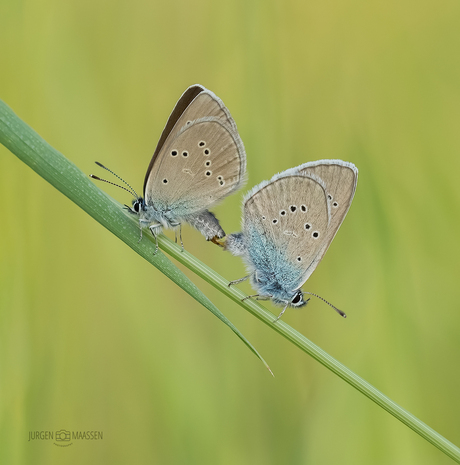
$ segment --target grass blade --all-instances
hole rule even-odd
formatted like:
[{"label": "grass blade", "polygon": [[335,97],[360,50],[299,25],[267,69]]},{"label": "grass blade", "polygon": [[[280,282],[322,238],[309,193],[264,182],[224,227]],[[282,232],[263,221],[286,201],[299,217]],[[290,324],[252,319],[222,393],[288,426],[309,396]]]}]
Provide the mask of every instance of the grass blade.
[{"label": "grass blade", "polygon": [[37,133],[19,118],[4,102],[0,100],[0,142],[20,159],[51,184],[129,246],[136,252],[153,265],[211,312],[230,328],[264,364],[271,373],[271,371],[266,362],[252,345],[242,334],[198,288],[190,280],[187,276],[162,253],[153,254],[155,248],[151,240],[144,240],[138,243],[139,233],[139,228],[123,210],[121,205],[95,186],[88,176],[40,137]]},{"label": "grass blade", "polygon": [[176,244],[163,236],[160,243],[162,248],[184,265],[191,269],[205,280],[237,303],[260,320],[301,349],[363,394],[454,460],[460,464],[460,449],[416,417],[393,401],[380,391],[320,348],[282,320],[274,321],[278,313],[274,314],[270,312],[255,300],[241,301],[247,295],[235,287],[228,288],[229,282],[195,257],[185,253],[181,255]]}]

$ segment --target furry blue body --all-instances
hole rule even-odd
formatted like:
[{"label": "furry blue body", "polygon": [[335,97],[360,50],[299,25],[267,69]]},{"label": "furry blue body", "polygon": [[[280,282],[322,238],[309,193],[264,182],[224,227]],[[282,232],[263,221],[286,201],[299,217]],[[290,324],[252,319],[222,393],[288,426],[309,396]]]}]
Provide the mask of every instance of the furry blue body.
[{"label": "furry blue body", "polygon": [[[298,293],[298,289],[302,283],[302,270],[298,267],[289,262],[283,250],[279,248],[272,242],[254,226],[247,225],[245,233],[238,233],[227,235],[226,249],[234,255],[241,255],[247,266],[252,286],[256,289],[261,297],[270,297],[275,305],[285,305],[292,302]],[[302,298],[295,306],[304,306],[306,303]]]}]

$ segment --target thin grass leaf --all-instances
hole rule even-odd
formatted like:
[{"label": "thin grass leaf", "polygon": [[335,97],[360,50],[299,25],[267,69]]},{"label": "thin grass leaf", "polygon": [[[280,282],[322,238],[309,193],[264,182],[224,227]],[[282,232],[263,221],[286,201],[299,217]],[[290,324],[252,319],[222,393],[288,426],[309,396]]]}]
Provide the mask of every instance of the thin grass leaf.
[{"label": "thin grass leaf", "polygon": [[153,265],[211,312],[230,328],[264,364],[271,374],[269,366],[254,347],[242,334],[196,286],[188,277],[161,252],[154,255],[154,246],[151,240],[143,240],[138,242],[139,228],[124,212],[122,206],[94,185],[90,178],[45,141],[15,114],[5,103],[0,100],[0,142],[7,148],[36,172],[129,246],[136,252]]},{"label": "thin grass leaf", "polygon": [[380,391],[320,348],[282,320],[274,321],[278,313],[274,314],[270,312],[255,300],[241,300],[247,295],[235,287],[228,287],[229,282],[195,257],[189,254],[179,252],[180,248],[166,237],[162,236],[160,240],[160,247],[212,285],[237,303],[246,310],[262,321],[312,357],[403,423],[454,460],[460,464],[460,449],[416,417],[393,401]]}]

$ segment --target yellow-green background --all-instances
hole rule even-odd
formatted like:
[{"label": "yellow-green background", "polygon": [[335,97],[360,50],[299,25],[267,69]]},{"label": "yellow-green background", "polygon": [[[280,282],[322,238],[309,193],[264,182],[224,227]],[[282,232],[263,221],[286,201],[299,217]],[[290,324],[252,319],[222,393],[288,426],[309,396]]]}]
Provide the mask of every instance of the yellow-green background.
[{"label": "yellow-green background", "polygon": [[[148,162],[171,109],[187,86],[199,82],[220,96],[233,114],[248,152],[248,186],[213,210],[228,233],[239,229],[241,198],[247,189],[277,172],[304,162],[324,158],[339,158],[356,163],[360,171],[356,196],[346,220],[324,260],[303,289],[318,293],[349,313],[346,321],[317,299],[301,310],[287,310],[284,320],[456,444],[460,444],[460,294],[459,290],[460,120],[460,6],[457,0],[440,1],[251,1],[3,0],[0,4],[0,97],[44,138],[87,173],[100,173],[93,160],[104,162],[140,190]],[[447,457],[331,373],[196,277],[191,278],[255,345],[276,373],[274,379],[227,327],[68,200],[5,149],[0,146],[0,463],[9,464],[151,463],[162,464],[449,464]],[[186,248],[229,280],[244,276],[244,266],[187,227],[182,231]],[[29,430],[103,430],[103,439],[60,448],[47,441],[28,442]],[[100,186],[123,203],[130,203],[129,194],[108,186]]]}]

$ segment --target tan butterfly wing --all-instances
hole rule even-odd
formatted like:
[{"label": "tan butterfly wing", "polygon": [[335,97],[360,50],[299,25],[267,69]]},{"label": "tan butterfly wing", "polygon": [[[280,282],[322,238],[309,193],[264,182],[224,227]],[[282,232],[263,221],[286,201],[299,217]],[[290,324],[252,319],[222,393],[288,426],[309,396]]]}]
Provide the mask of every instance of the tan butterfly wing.
[{"label": "tan butterfly wing", "polygon": [[349,209],[354,196],[357,184],[358,170],[354,164],[340,160],[319,160],[321,161],[310,162],[302,165],[297,168],[300,173],[317,175],[324,182],[326,190],[331,207],[331,220],[327,230],[325,247],[317,257],[318,263],[322,259],[334,237],[342,223]]},{"label": "tan butterfly wing", "polygon": [[187,89],[177,103],[164,129],[147,171],[144,184],[144,197],[148,205],[153,205],[160,200],[162,204],[174,205],[178,202],[186,208],[188,215],[208,208],[240,187],[245,180],[246,159],[245,150],[234,121],[225,105],[215,94],[198,84]]},{"label": "tan butterfly wing", "polygon": [[325,246],[330,218],[330,208],[324,184],[316,175],[303,175],[291,169],[254,188],[246,197],[244,204],[244,231],[251,260],[256,269],[270,275],[279,282],[288,281],[285,286],[292,286],[292,290],[300,287],[314,270],[318,262],[316,259]]},{"label": "tan butterfly wing", "polygon": [[244,150],[238,135],[227,125],[218,118],[210,117],[195,120],[189,125],[185,126],[174,138],[165,142],[162,152],[153,166],[147,183],[146,196],[147,204],[172,209],[175,217],[181,217],[201,211],[210,207],[239,187],[244,175],[241,165],[241,160],[244,155]]}]

